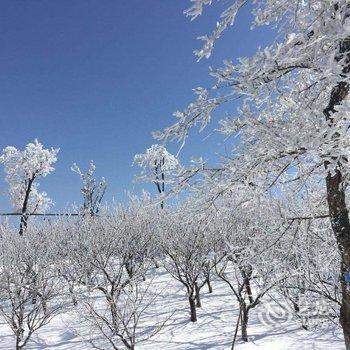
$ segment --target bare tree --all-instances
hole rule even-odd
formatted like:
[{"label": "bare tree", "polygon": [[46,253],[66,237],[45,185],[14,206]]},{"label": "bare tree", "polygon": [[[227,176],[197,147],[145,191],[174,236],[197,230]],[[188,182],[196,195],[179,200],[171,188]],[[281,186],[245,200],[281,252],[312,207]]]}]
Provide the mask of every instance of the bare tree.
[{"label": "bare tree", "polygon": [[281,247],[280,240],[284,227],[279,225],[282,221],[276,213],[276,209],[267,198],[254,198],[255,192],[248,187],[243,191],[238,190],[231,195],[221,199],[215,223],[215,236],[219,237],[221,243],[217,246],[215,258],[222,259],[214,264],[216,274],[229,288],[233,296],[239,304],[239,319],[237,323],[241,325],[241,337],[243,341],[248,342],[248,326],[250,312],[259,305],[265,295],[285,279],[286,275],[285,270],[281,269],[281,262],[285,246]]}]

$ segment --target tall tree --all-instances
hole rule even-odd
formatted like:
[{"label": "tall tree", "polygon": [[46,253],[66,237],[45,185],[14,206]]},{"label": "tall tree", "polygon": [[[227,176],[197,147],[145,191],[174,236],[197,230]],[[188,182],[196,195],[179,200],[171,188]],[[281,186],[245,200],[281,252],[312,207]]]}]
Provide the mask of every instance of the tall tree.
[{"label": "tall tree", "polygon": [[[191,127],[199,125],[202,129],[208,124],[215,109],[225,104],[229,116],[220,120],[219,127],[223,134],[230,136],[238,136],[233,154],[218,170],[205,172],[205,189],[216,199],[222,193],[232,191],[237,183],[245,183],[265,191],[273,189],[275,194],[282,195],[285,186],[292,187],[296,197],[304,191],[307,183],[323,181],[323,196],[328,205],[331,224],[341,256],[340,278],[342,289],[340,320],[344,333],[346,348],[350,350],[350,292],[345,278],[350,272],[350,225],[346,196],[349,173],[349,83],[350,61],[350,5],[348,0],[262,0],[258,1],[232,0],[222,13],[220,19],[212,33],[201,38],[204,42],[203,47],[195,52],[199,59],[210,56],[216,40],[233,24],[238,13],[244,6],[251,8],[253,16],[253,27],[269,26],[275,29],[276,38],[270,46],[258,49],[252,57],[241,58],[236,62],[226,60],[223,67],[211,70],[211,74],[216,80],[213,89],[196,88],[198,98],[183,111],[175,114],[177,120],[173,125],[154,135],[161,140],[185,140]],[[208,0],[192,0],[193,6],[185,13],[193,19],[201,15],[205,6],[215,2]],[[232,110],[233,101],[238,97],[242,99],[241,107],[236,112]]]}]

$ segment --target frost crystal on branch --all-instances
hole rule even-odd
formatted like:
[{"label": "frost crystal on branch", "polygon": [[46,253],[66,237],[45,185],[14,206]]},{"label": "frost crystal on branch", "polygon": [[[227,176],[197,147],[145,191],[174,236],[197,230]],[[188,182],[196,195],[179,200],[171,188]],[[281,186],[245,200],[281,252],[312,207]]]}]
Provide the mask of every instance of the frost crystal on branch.
[{"label": "frost crystal on branch", "polygon": [[134,163],[138,164],[141,168],[149,168],[153,169],[156,166],[161,166],[163,171],[168,171],[176,169],[179,163],[176,157],[169,153],[163,145],[154,144],[143,154],[139,154],[135,155],[134,159]]},{"label": "frost crystal on branch", "polygon": [[[286,0],[264,0],[252,3],[253,25],[257,26],[275,24],[276,28],[277,38],[270,46],[258,49],[252,57],[238,58],[236,63],[226,59],[222,68],[210,69],[210,75],[216,80],[212,88],[195,88],[196,99],[183,110],[176,112],[174,124],[154,134],[156,140],[185,142],[191,128],[198,127],[200,131],[212,122],[214,112],[220,108],[227,108],[227,114],[219,122],[219,131],[238,140],[233,151],[233,157],[227,158],[222,167],[222,175],[219,180],[219,172],[215,172],[215,184],[217,193],[222,193],[224,188],[228,189],[238,181],[264,184],[265,188],[283,183],[292,177],[298,179],[308,177],[312,174],[323,176],[341,164],[344,174],[349,174],[348,158],[350,151],[348,132],[349,118],[349,98],[345,96],[333,110],[326,110],[333,89],[341,80],[344,87],[350,85],[347,66],[349,62],[348,54],[342,53],[350,41],[348,31],[350,14],[349,1],[331,1],[311,0],[302,2]],[[221,16],[222,20],[212,35],[206,37],[206,43],[199,56],[208,56],[214,43],[233,21],[239,10],[247,1],[237,0],[231,2]],[[211,5],[212,1],[193,1],[193,6],[186,13],[193,18],[201,14],[205,5]],[[242,99],[242,106],[236,111],[232,111],[232,105],[238,98]],[[324,111],[333,115],[325,119]],[[322,165],[327,162],[327,169]]]}]

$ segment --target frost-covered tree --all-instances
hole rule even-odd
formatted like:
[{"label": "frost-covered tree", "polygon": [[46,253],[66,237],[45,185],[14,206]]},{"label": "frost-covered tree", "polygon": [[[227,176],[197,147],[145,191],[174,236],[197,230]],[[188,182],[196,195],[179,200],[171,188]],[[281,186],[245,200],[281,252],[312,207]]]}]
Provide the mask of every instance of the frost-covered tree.
[{"label": "frost-covered tree", "polygon": [[[162,145],[155,144],[150,147],[144,154],[139,154],[135,155],[134,159],[134,163],[140,166],[142,170],[142,174],[138,179],[141,180],[154,183],[160,196],[164,195],[166,182],[167,181],[170,183],[174,175],[179,168],[179,161],[175,156],[168,152],[166,148]],[[161,205],[163,209],[164,204],[162,200]]]},{"label": "frost-covered tree", "polygon": [[83,196],[83,205],[82,210],[84,214],[88,214],[93,215],[98,214],[101,204],[103,198],[106,190],[107,184],[105,179],[103,178],[97,183],[94,175],[96,167],[91,159],[89,166],[89,169],[84,174],[80,169],[77,164],[74,163],[70,170],[78,174],[84,186],[80,189]]},{"label": "frost-covered tree", "polygon": [[54,169],[52,165],[57,161],[57,154],[60,149],[46,149],[36,139],[33,143],[29,143],[24,150],[19,150],[13,146],[9,146],[4,149],[0,161],[5,165],[6,180],[9,185],[9,192],[13,208],[17,212],[21,214],[20,233],[22,235],[27,226],[27,221],[30,215],[47,210],[51,206],[52,202],[45,192],[39,192],[38,188],[39,184],[37,178],[44,177],[51,173]]},{"label": "frost-covered tree", "polygon": [[56,263],[57,252],[51,246],[53,232],[57,231],[58,226],[49,224],[41,225],[36,224],[28,228],[26,234],[22,237],[14,234],[14,229],[4,225],[0,225],[0,316],[11,330],[15,338],[15,350],[24,349],[36,331],[50,322],[53,317],[63,310],[65,304],[63,283],[57,272]]},{"label": "frost-covered tree", "polygon": [[256,196],[255,191],[248,186],[242,187],[233,193],[220,199],[217,204],[218,210],[214,218],[214,230],[212,234],[216,236],[220,243],[215,247],[215,274],[228,286],[234,300],[239,304],[239,315],[236,325],[241,327],[242,341],[248,341],[248,326],[251,313],[260,305],[267,293],[273,290],[286,278],[287,274],[281,267],[288,254],[281,243],[284,239],[284,233],[286,224],[269,198]]},{"label": "frost-covered tree", "polygon": [[339,307],[341,304],[341,289],[339,283],[339,267],[340,259],[335,240],[328,220],[322,218],[314,220],[308,219],[295,222],[292,231],[285,235],[283,242],[284,250],[288,252],[281,261],[281,268],[286,272],[288,277],[283,282],[279,284],[279,290],[285,298],[296,318],[303,328],[308,329],[327,323],[332,322],[339,317]]},{"label": "frost-covered tree", "polygon": [[[189,304],[190,314],[190,319],[193,323],[197,321],[197,308],[201,307],[200,294],[201,289],[207,282],[208,278],[208,274],[214,267],[214,261],[213,256],[218,238],[213,234],[212,217],[204,213],[204,215],[191,215],[186,206],[175,208],[166,209],[159,221],[157,238],[158,237],[164,257],[160,263],[172,277],[180,283],[185,288]],[[218,256],[217,261],[222,260]]]},{"label": "frost-covered tree", "polygon": [[[198,58],[209,57],[216,41],[234,22],[237,14],[243,6],[250,7],[253,15],[252,27],[271,26],[277,36],[270,46],[257,49],[253,56],[241,58],[235,61],[226,60],[222,68],[212,69],[210,73],[216,80],[212,89],[198,88],[194,91],[199,97],[184,110],[175,114],[176,123],[154,136],[161,140],[178,140],[182,142],[186,139],[190,128],[194,126],[206,127],[215,111],[227,110],[225,117],[220,120],[219,127],[225,136],[237,136],[234,151],[218,170],[205,173],[206,189],[212,193],[212,200],[221,194],[233,190],[237,183],[247,183],[264,191],[274,189],[275,194],[283,195],[283,186],[292,187],[296,196],[305,189],[304,184],[308,181],[317,181],[322,183],[320,190],[326,203],[331,225],[341,257],[340,275],[342,294],[340,321],[344,332],[346,347],[350,350],[350,291],[346,278],[350,271],[350,225],[348,207],[346,200],[349,171],[349,87],[350,65],[350,3],[346,0],[263,0],[259,1],[231,0],[222,13],[220,19],[212,33],[201,38],[204,42],[203,47],[195,52]],[[205,0],[193,0],[193,6],[185,13],[193,19],[201,15],[205,6],[217,2]],[[241,107],[236,111],[231,107],[238,96],[242,99]]]},{"label": "frost-covered tree", "polygon": [[135,202],[128,208],[119,208],[108,213],[102,213],[98,216],[84,216],[73,225],[69,226],[66,235],[68,239],[62,239],[61,244],[68,252],[66,259],[70,262],[62,270],[69,270],[69,276],[79,288],[75,288],[79,315],[88,324],[91,331],[91,344],[97,349],[135,349],[135,345],[150,338],[162,328],[164,322],[155,321],[151,327],[144,328],[140,326],[147,310],[153,303],[157,294],[150,291],[151,279],[147,279],[145,275],[150,265],[150,259],[146,259],[149,253],[150,237],[150,230],[152,223],[147,214],[140,205],[136,211]]}]

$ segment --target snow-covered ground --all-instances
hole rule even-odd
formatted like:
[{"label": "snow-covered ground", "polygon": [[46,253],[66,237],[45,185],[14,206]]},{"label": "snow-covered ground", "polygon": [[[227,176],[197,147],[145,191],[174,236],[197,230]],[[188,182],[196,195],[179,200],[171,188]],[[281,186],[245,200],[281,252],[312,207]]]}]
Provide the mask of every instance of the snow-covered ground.
[{"label": "snow-covered ground", "polygon": [[[138,345],[136,349],[151,350],[181,350],[230,349],[238,312],[237,304],[224,284],[218,281],[213,282],[214,292],[210,295],[204,288],[202,296],[203,307],[198,310],[198,322],[192,324],[189,320],[188,305],[184,290],[178,283],[170,278],[166,273],[157,271],[157,275],[152,284],[153,290],[162,291],[154,304],[147,311],[143,325],[152,325],[156,320],[161,321],[175,310],[176,311],[161,332],[146,342]],[[234,349],[243,350],[312,350],[338,350],[345,349],[340,328],[330,326],[316,331],[307,331],[302,329],[299,324],[286,315],[275,318],[269,317],[264,307],[260,306],[252,311],[248,329],[250,341],[246,344],[238,340]],[[88,331],[74,310],[57,316],[47,325],[40,330],[33,337],[25,349],[50,350],[86,350],[91,348],[85,340]],[[0,331],[0,349],[14,349],[14,340],[9,330],[5,324],[1,322]]]}]

